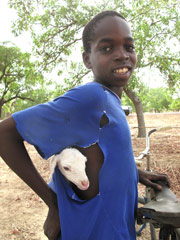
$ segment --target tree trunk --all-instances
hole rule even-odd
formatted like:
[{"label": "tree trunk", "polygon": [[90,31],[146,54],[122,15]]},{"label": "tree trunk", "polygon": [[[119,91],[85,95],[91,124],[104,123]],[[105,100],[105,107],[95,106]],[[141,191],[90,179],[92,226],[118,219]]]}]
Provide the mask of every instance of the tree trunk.
[{"label": "tree trunk", "polygon": [[137,116],[138,128],[138,137],[145,137],[146,135],[146,130],[143,111],[141,100],[138,97],[133,91],[128,89],[124,89],[124,91],[131,100],[133,103],[135,107]]},{"label": "tree trunk", "polygon": [[4,99],[0,99],[0,120],[2,117],[2,108],[4,104]]},{"label": "tree trunk", "polygon": [[2,106],[0,102],[0,119],[1,121],[2,111]]}]

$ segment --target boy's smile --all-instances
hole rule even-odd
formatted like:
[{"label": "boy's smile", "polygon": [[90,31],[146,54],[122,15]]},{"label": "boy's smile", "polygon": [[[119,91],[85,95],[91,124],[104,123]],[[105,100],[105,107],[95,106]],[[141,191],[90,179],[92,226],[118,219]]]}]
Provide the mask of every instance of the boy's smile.
[{"label": "boy's smile", "polygon": [[98,22],[95,28],[93,40],[91,42],[91,52],[87,53],[87,52],[83,53],[84,62],[87,68],[92,69],[96,81],[101,83],[106,86],[110,88],[119,87],[123,87],[127,84],[130,77],[134,70],[136,63],[137,59],[134,47],[134,43],[130,29],[126,21],[116,16],[114,17],[108,16]]}]

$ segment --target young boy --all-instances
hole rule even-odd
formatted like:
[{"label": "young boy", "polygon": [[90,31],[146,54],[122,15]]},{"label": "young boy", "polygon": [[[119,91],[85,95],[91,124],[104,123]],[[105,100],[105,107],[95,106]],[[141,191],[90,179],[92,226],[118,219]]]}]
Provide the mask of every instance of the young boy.
[{"label": "young boy", "polygon": [[[120,99],[122,92],[135,68],[137,59],[135,51],[134,43],[130,29],[125,19],[115,11],[105,11],[94,17],[86,26],[83,32],[83,43],[84,47],[83,60],[86,67],[92,70],[95,81],[72,89],[62,96],[51,102],[33,107],[18,113],[13,114],[11,118],[4,120],[0,125],[0,155],[6,162],[43,200],[49,206],[49,212],[44,227],[45,233],[50,240],[58,239],[67,240],[131,240],[136,239],[135,228],[135,214],[137,207],[137,189],[138,179],[142,183],[160,190],[160,186],[154,183],[155,180],[164,180],[169,186],[169,178],[165,175],[145,172],[141,170],[137,171],[134,159],[129,128],[122,108]],[[24,140],[34,145],[42,157],[46,159],[67,147],[73,146],[79,149],[88,159],[86,169],[91,184],[87,191],[79,191],[75,186],[71,188],[57,169],[56,169],[50,184],[51,189],[43,180],[35,168],[24,147]]]}]

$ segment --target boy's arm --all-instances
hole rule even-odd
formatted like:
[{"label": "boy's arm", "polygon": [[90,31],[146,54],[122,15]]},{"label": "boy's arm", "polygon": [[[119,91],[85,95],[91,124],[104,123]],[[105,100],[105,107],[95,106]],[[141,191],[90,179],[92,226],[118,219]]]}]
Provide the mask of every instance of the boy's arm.
[{"label": "boy's arm", "polygon": [[16,128],[15,122],[12,117],[0,122],[0,155],[5,162],[30,188],[34,190],[47,205],[49,207],[49,211],[45,226],[45,231],[47,235],[52,235],[48,237],[51,239],[58,235],[60,228],[58,212],[57,205],[57,200],[56,195],[47,184],[40,175],[33,164],[24,146],[24,141],[18,132]]}]

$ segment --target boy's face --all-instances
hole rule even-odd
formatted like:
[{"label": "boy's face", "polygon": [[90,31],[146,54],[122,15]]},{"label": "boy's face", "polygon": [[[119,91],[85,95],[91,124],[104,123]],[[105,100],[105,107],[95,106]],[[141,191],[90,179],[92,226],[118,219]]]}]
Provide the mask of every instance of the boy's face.
[{"label": "boy's face", "polygon": [[101,83],[106,86],[110,88],[119,87],[123,87],[127,84],[129,79],[135,68],[137,57],[135,52],[134,45],[131,32],[127,22],[119,17],[113,17],[107,16],[98,23],[97,23],[93,40],[91,42],[91,52],[89,53],[83,52],[83,58],[84,62],[87,68],[92,69],[96,81]]}]

